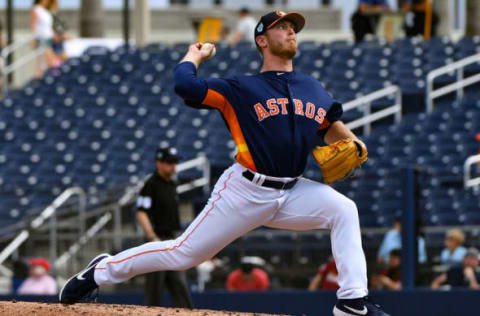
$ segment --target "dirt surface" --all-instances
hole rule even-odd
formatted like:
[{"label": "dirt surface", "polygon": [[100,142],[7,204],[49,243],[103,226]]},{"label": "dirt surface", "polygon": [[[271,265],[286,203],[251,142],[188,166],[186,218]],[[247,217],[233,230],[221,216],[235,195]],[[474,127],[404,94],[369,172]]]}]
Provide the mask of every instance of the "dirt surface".
[{"label": "dirt surface", "polygon": [[64,316],[78,315],[85,316],[96,315],[103,316],[122,316],[127,315],[158,316],[182,315],[201,316],[262,316],[266,316],[268,314],[246,313],[223,311],[201,310],[192,310],[176,308],[147,307],[143,306],[129,305],[105,304],[95,304],[91,303],[67,305],[52,303],[21,302],[17,301],[0,302],[0,315],[17,316],[25,316],[29,315],[38,316],[55,316],[59,315]]}]

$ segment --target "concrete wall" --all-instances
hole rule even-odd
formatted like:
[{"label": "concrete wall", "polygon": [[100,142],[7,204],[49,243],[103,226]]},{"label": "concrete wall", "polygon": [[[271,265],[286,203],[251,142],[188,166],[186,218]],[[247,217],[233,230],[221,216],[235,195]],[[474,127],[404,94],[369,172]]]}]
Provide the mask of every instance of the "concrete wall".
[{"label": "concrete wall", "polygon": [[[238,16],[238,11],[215,8],[211,9],[193,9],[180,6],[175,6],[167,10],[152,10],[150,20],[151,32],[148,36],[148,42],[165,42],[169,43],[182,42],[194,42],[196,38],[196,33],[193,26],[195,22],[207,17],[224,17],[225,24],[234,30]],[[341,33],[341,11],[336,9],[323,8],[316,10],[303,11],[307,21],[305,28],[300,34],[299,39],[319,39],[322,33],[324,39],[329,40],[345,37],[346,35]],[[104,10],[104,16],[105,38],[123,38],[123,18],[121,10]],[[30,10],[15,10],[14,15],[14,40],[17,41],[25,38],[30,35]],[[79,36],[80,10],[61,10],[60,15],[67,23],[69,27],[68,33],[75,37]],[[15,86],[21,86],[32,77],[35,62],[30,62],[20,71],[15,73]],[[135,37],[134,22],[134,12],[132,8],[130,17],[131,27],[130,37],[133,41]],[[253,15],[258,18],[266,12],[273,10],[273,8],[267,8],[263,10],[252,10]],[[26,46],[16,54],[16,59],[30,52],[30,47]],[[5,16],[5,11],[0,9],[0,16]]]},{"label": "concrete wall", "polygon": [[[172,39],[181,40],[190,40],[193,33],[193,23],[207,17],[221,17],[225,19],[225,23],[233,29],[238,16],[237,11],[233,10],[215,9],[192,9],[181,7],[172,7],[171,9],[163,11],[157,10],[151,10],[151,25],[152,33],[149,37],[151,41],[165,40],[170,42]],[[341,26],[341,15],[340,10],[325,8],[308,11],[303,12],[307,20],[305,31],[316,31],[339,30]],[[104,10],[105,37],[122,37],[122,11],[116,10]],[[29,10],[17,10],[14,15],[14,28],[16,32],[23,33],[29,32],[30,14]],[[79,10],[65,10],[60,12],[60,16],[66,20],[70,28],[70,33],[77,37],[79,33]],[[257,18],[274,8],[268,8],[265,10],[253,10],[252,13]],[[131,16],[131,23],[133,31],[133,21],[134,15],[132,9]],[[0,9],[0,15],[5,17],[5,12]],[[176,34],[172,38],[170,34]],[[179,37],[178,34],[185,34]],[[132,38],[134,34],[132,31]]]},{"label": "concrete wall", "polygon": [[434,10],[438,15],[439,17],[439,23],[437,26],[437,34],[440,35],[449,35],[450,33],[450,18],[451,18],[449,14],[448,2],[449,0],[436,0],[433,2]]}]

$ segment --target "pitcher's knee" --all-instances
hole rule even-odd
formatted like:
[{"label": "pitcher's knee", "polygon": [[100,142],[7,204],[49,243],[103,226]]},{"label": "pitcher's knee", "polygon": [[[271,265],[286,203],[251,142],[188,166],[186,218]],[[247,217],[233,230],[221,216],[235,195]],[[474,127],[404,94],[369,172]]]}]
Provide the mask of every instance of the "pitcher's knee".
[{"label": "pitcher's knee", "polygon": [[202,258],[190,257],[184,257],[180,263],[178,265],[178,270],[185,270],[189,269],[198,265],[204,261]]},{"label": "pitcher's knee", "polygon": [[177,253],[177,260],[175,270],[184,270],[189,269],[196,266],[200,264],[208,258],[205,258],[194,251],[183,250],[177,249],[180,253]]}]

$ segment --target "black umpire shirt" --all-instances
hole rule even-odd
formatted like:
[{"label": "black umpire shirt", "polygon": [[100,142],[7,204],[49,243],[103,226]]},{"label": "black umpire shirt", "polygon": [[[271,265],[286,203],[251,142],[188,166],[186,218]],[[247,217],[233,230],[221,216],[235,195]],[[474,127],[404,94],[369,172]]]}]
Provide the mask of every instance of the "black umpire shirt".
[{"label": "black umpire shirt", "polygon": [[169,239],[174,238],[174,232],[180,229],[180,224],[178,208],[178,197],[176,191],[176,185],[174,181],[164,179],[156,171],[146,182],[140,192],[137,202],[137,209],[146,212],[148,215],[155,233],[160,239]]}]

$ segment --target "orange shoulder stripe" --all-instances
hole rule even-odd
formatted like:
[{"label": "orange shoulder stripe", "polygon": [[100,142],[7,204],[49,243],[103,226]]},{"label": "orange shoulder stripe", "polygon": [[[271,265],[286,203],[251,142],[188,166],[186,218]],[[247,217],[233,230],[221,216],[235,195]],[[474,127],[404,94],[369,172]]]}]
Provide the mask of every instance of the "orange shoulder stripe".
[{"label": "orange shoulder stripe", "polygon": [[250,153],[241,129],[238,120],[231,104],[223,95],[216,91],[208,88],[207,94],[205,98],[202,102],[202,104],[215,108],[221,111],[222,114],[227,122],[234,141],[237,147],[237,152],[236,159],[241,165],[254,171],[256,171],[256,167],[254,163],[253,158]]},{"label": "orange shoulder stripe", "polygon": [[203,101],[202,100],[202,104],[216,108],[222,111],[225,106],[225,104],[227,101],[225,97],[223,95],[216,91],[211,89],[208,89],[207,94]]},{"label": "orange shoulder stripe", "polygon": [[223,109],[222,113],[226,120],[229,126],[232,136],[237,147],[237,151],[236,160],[243,166],[256,172],[256,167],[254,163],[253,158],[250,153],[241,129],[236,115],[231,104],[226,100],[224,109]]}]

